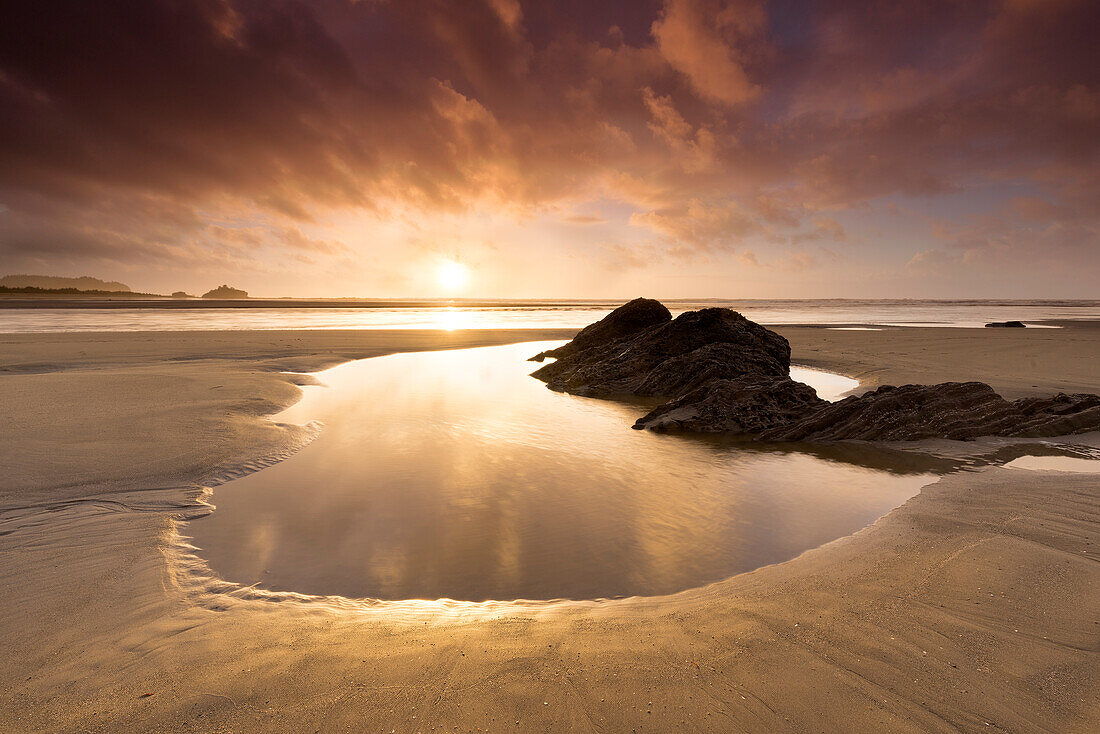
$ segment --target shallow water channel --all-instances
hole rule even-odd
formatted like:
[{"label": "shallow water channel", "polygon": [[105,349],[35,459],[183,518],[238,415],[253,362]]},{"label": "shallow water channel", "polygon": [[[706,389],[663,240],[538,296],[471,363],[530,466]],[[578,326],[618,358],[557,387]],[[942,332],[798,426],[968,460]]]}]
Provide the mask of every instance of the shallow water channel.
[{"label": "shallow water channel", "polygon": [[[184,530],[212,569],[226,580],[273,590],[386,599],[584,599],[677,592],[786,559],[866,526],[934,481],[933,465],[907,454],[854,445],[821,448],[780,446],[630,430],[647,406],[554,393],[528,374],[538,366],[525,358],[556,344],[530,343],[455,351],[408,353],[351,362],[317,374],[325,386],[306,386],[302,400],[273,419],[287,424],[320,420],[325,427],[314,442],[284,462],[216,488],[212,500],[217,509]],[[800,370],[795,378],[818,382],[823,396],[832,398],[853,385],[829,374]]]}]

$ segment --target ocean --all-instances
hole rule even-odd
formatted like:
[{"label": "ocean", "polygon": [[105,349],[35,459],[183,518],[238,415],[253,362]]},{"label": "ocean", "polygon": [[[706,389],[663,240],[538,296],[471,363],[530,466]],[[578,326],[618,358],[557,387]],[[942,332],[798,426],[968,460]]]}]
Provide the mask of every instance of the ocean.
[{"label": "ocean", "polygon": [[[19,307],[13,302],[0,303],[0,333],[106,331],[404,329],[580,328],[603,317],[623,301],[597,301],[399,302],[393,301],[313,302],[306,308],[293,302],[261,301],[242,307],[219,307],[206,302],[192,303],[157,301],[136,307],[129,301],[114,301],[102,307],[57,308]],[[894,326],[920,326],[980,328],[990,321],[1020,320],[1033,327],[1056,327],[1043,321],[1070,319],[1100,319],[1100,300],[862,300],[849,299],[789,300],[665,300],[673,314],[711,306],[727,306],[764,325],[809,324],[846,328]]]}]

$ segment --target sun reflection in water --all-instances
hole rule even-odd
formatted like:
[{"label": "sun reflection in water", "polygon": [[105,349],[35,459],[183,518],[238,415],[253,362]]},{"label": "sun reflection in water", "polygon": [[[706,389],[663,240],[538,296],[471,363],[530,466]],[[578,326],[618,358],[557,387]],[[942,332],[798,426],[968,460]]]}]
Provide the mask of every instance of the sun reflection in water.
[{"label": "sun reflection in water", "polygon": [[[446,352],[398,354],[339,365],[317,376],[327,387],[306,387],[303,399],[273,418],[284,423],[324,422],[319,438],[289,459],[218,489],[211,499],[218,509],[187,528],[200,556],[221,579],[275,591],[374,599],[592,599],[672,593],[782,560],[856,530],[907,499],[935,477],[919,468],[895,473],[880,470],[874,448],[818,454],[629,430],[643,406],[555,393],[528,374],[535,368],[526,358],[562,342],[539,342]],[[436,328],[464,328],[471,323],[465,307],[439,307]]]},{"label": "sun reflection in water", "polygon": [[476,326],[476,319],[469,309],[450,306],[439,309],[434,315],[434,320],[437,324],[437,328],[449,331],[472,328]]}]

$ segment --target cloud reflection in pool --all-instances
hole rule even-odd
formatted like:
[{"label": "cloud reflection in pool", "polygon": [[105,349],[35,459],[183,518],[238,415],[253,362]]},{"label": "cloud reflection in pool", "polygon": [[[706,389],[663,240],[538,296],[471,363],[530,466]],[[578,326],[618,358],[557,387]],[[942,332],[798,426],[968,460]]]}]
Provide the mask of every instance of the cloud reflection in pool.
[{"label": "cloud reflection in pool", "polygon": [[671,593],[780,561],[859,529],[907,499],[935,477],[925,466],[895,464],[887,451],[848,446],[809,452],[715,438],[697,439],[630,430],[646,406],[553,393],[527,374],[536,366],[524,359],[552,345],[530,343],[468,350],[393,355],[347,363],[317,375],[327,387],[307,387],[302,400],[275,418],[285,423],[325,422],[319,439],[288,460],[218,488],[212,497],[216,512],[192,523],[187,531],[213,570],[228,580],[274,590],[388,599],[501,599],[594,598]]}]

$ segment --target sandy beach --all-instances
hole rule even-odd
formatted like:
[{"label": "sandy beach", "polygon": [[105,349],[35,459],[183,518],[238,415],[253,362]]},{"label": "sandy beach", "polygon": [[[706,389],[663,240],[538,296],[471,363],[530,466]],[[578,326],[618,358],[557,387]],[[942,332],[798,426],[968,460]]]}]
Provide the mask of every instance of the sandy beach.
[{"label": "sandy beach", "polygon": [[[286,457],[309,439],[308,430],[264,418],[299,398],[300,373],[387,353],[569,338],[573,331],[410,331],[114,332],[2,335],[0,339],[0,725],[3,731],[693,731],[1090,732],[1100,727],[1100,487],[1096,475],[986,468],[945,477],[861,532],[784,562],[677,595],[601,602],[513,603],[367,602],[240,589],[213,576],[180,539],[180,523],[209,511],[207,488]],[[884,384],[982,379],[1009,398],[1063,391],[1100,392],[1100,323],[1066,321],[1061,329],[886,328],[876,331],[840,331],[814,327],[777,327],[792,343],[792,362],[851,375],[865,389]]]}]

